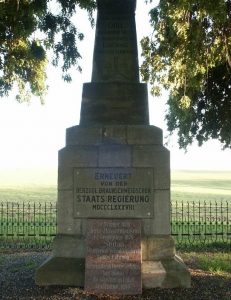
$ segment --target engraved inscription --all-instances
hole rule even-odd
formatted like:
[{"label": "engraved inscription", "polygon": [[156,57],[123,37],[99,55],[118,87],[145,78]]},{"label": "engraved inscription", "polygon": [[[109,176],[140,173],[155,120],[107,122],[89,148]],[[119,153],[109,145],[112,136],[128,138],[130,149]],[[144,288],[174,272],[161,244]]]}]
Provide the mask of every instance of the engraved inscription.
[{"label": "engraved inscription", "polygon": [[141,220],[93,220],[88,220],[86,242],[86,254],[85,277],[85,289],[89,292],[113,294],[124,294],[131,295],[142,293],[141,280]]},{"label": "engraved inscription", "polygon": [[132,53],[136,52],[136,48],[132,47],[133,43],[132,39],[133,35],[131,31],[133,29],[130,25],[130,19],[123,19],[121,20],[117,18],[113,20],[113,18],[108,19],[103,16],[100,20],[99,24],[98,22],[97,33],[100,38],[96,46],[95,51],[100,52],[98,53],[104,52],[116,54],[121,54]]},{"label": "engraved inscription", "polygon": [[112,80],[121,81],[139,81],[138,66],[138,59],[136,35],[134,15],[127,15],[111,14],[110,16],[102,14],[98,17],[96,29],[96,39],[94,51],[93,67],[93,81],[98,80],[108,81]]},{"label": "engraved inscription", "polygon": [[74,169],[74,217],[81,217],[120,218],[126,217],[133,218],[148,218],[153,216],[153,170],[148,168],[95,168],[81,168],[77,169]]}]

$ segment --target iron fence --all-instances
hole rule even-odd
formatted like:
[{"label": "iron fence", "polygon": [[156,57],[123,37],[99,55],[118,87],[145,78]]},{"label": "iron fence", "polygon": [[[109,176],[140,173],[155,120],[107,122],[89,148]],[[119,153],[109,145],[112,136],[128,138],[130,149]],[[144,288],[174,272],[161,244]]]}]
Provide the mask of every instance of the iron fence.
[{"label": "iron fence", "polygon": [[[50,249],[53,239],[56,235],[57,221],[57,207],[56,203],[13,203],[7,202],[5,203],[0,203],[0,248],[45,249]],[[206,244],[219,242],[230,246],[231,238],[231,206],[228,201],[214,202],[176,202],[171,202],[171,233],[178,245],[189,244]]]},{"label": "iron fence", "polygon": [[57,207],[56,203],[13,203],[7,202],[5,203],[0,203],[0,248],[4,248],[43,249],[50,249],[52,240],[56,235],[56,231],[57,225],[56,221],[57,213]]},{"label": "iron fence", "polygon": [[203,201],[193,202],[176,202],[171,202],[171,233],[175,240],[177,244],[201,244],[224,243],[230,246],[231,240],[231,205],[228,201],[210,202]]}]

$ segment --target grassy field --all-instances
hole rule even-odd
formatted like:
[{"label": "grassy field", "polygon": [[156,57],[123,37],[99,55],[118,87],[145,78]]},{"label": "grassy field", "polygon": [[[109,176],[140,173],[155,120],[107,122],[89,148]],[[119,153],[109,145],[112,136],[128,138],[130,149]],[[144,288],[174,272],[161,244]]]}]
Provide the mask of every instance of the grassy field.
[{"label": "grassy field", "polygon": [[35,185],[35,186],[32,185],[30,186],[4,187],[0,188],[0,202],[36,202],[42,203],[47,202],[55,202],[57,199],[57,194],[56,187],[55,185],[51,186],[39,186]]},{"label": "grassy field", "polygon": [[[0,171],[0,202],[7,202],[5,201],[14,202],[53,202],[57,200],[57,170],[36,170],[30,171],[15,170],[13,171]],[[171,197],[172,201],[211,201],[211,202],[224,200],[231,201],[231,172],[205,171],[173,171],[171,175]]]},{"label": "grassy field", "polygon": [[38,202],[42,203],[47,202],[55,202],[57,199],[57,170],[23,170],[3,171],[0,172],[0,202]]},{"label": "grassy field", "polygon": [[231,201],[231,172],[212,171],[208,172],[204,171],[173,171],[171,179],[171,195],[172,201],[211,201],[211,202],[224,200]]}]

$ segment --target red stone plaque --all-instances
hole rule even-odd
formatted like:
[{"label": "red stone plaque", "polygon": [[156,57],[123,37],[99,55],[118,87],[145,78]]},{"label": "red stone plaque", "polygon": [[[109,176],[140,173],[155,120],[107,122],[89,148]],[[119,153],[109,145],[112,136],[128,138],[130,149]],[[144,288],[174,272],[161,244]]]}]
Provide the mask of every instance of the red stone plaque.
[{"label": "red stone plaque", "polygon": [[133,295],[142,293],[141,272],[141,220],[120,220],[116,219],[112,220],[106,219],[89,219],[87,227],[86,246],[85,286],[86,292],[120,295]]}]

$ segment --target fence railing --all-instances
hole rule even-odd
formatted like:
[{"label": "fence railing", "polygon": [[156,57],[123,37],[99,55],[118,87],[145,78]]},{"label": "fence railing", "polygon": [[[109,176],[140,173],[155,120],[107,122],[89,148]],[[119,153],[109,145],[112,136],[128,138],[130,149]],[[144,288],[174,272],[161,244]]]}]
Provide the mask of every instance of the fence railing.
[{"label": "fence railing", "polygon": [[197,202],[172,202],[171,209],[171,233],[175,240],[177,244],[199,244],[220,243],[224,243],[231,244],[231,202],[225,201],[213,202],[199,201]]},{"label": "fence railing", "polygon": [[[50,249],[53,239],[56,235],[57,221],[56,223],[57,209],[56,203],[13,203],[8,202],[4,203],[0,203],[0,248],[45,249]],[[231,242],[231,202],[197,202],[171,202],[171,233],[178,245],[189,244],[207,244],[217,242],[229,245]]]},{"label": "fence railing", "polygon": [[57,215],[57,207],[56,203],[13,203],[8,202],[4,203],[0,203],[0,248],[10,248],[49,249],[51,246],[51,242],[56,235],[57,221],[56,223]]}]

